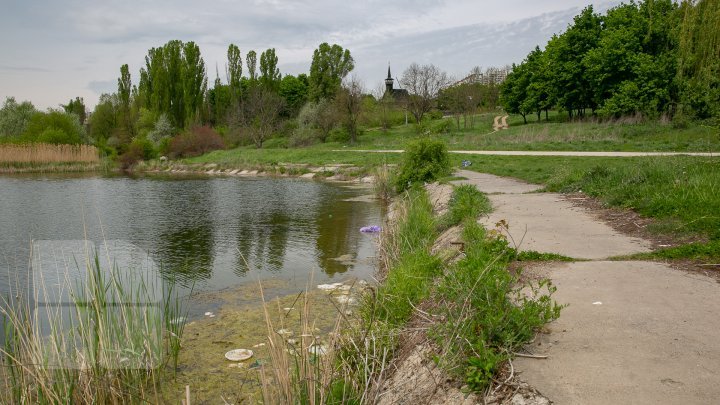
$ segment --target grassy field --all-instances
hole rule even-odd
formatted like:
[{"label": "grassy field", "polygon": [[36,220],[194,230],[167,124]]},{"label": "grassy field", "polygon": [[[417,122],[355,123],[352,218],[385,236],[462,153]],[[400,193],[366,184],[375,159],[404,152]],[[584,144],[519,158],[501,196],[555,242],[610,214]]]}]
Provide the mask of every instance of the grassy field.
[{"label": "grassy field", "polygon": [[[486,113],[475,116],[474,129],[465,129],[461,118],[461,129],[457,127],[455,119],[450,117],[437,121],[429,122],[419,131],[415,125],[399,126],[387,131],[376,129],[367,130],[353,147],[372,149],[399,149],[406,141],[427,134],[446,140],[451,150],[522,150],[569,151],[687,151],[703,152],[720,150],[720,130],[699,124],[691,124],[684,128],[676,128],[669,124],[655,121],[635,122],[631,120],[612,122],[585,121],[581,122],[564,122],[564,117],[555,113],[551,113],[549,122],[535,122],[532,116],[528,124],[524,124],[521,116],[510,116],[508,120],[509,129],[493,132],[492,125],[494,117],[502,113]],[[340,144],[334,144],[334,148],[339,148]]]}]

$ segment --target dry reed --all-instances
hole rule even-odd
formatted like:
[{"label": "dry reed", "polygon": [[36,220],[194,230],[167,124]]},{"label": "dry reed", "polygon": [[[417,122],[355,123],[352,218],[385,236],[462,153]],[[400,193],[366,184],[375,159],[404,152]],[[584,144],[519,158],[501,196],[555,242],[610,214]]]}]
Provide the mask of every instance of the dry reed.
[{"label": "dry reed", "polygon": [[99,163],[100,161],[98,150],[95,146],[87,145],[61,145],[38,143],[31,144],[6,144],[0,145],[0,163],[23,163],[28,164],[39,163],[41,164],[52,163],[81,162],[86,163]]}]

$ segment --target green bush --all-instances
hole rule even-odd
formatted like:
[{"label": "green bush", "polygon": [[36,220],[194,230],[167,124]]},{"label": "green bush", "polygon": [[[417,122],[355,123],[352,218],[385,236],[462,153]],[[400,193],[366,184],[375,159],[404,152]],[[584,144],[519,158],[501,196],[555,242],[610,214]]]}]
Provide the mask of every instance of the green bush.
[{"label": "green bush", "polygon": [[408,144],[403,155],[403,160],[395,180],[395,186],[398,191],[404,191],[413,184],[434,181],[441,177],[449,175],[451,171],[449,156],[446,145],[443,141],[428,139],[421,139]]}]

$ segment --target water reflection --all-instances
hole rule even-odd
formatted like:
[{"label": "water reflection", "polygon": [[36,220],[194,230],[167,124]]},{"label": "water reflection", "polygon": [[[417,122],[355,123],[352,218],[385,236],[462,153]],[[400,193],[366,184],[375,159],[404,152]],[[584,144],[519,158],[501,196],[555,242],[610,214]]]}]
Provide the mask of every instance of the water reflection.
[{"label": "water reflection", "polygon": [[282,277],[303,286],[310,273],[315,273],[315,281],[321,282],[341,273],[366,278],[372,274],[373,267],[362,260],[353,262],[333,260],[341,256],[362,259],[375,255],[373,237],[358,233],[360,226],[379,223],[382,212],[379,203],[344,201],[369,191],[317,182],[282,179],[203,178],[187,179],[152,177],[137,178],[113,177],[63,178],[65,177],[0,177],[0,293],[8,292],[12,283],[25,284],[30,240],[126,240],[144,250],[160,265],[165,276],[175,278],[198,289],[212,290],[269,277]]}]

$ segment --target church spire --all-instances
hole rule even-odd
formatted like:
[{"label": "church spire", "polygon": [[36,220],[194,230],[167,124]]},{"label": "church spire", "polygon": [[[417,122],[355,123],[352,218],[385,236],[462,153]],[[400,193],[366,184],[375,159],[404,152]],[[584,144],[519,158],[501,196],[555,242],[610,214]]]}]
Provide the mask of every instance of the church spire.
[{"label": "church spire", "polygon": [[386,93],[392,93],[394,80],[391,75],[390,64],[389,62],[388,65],[388,75],[386,79],[385,78],[386,89]]}]

